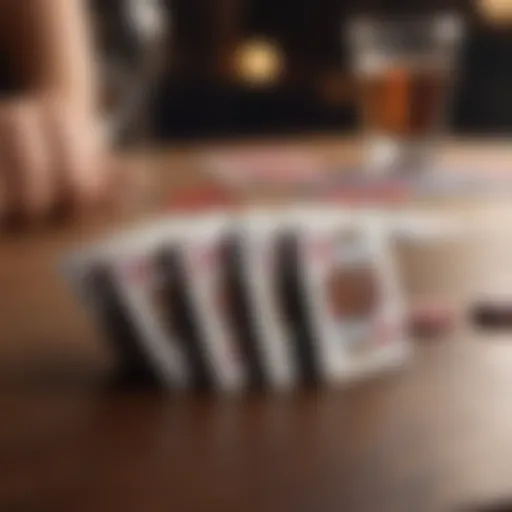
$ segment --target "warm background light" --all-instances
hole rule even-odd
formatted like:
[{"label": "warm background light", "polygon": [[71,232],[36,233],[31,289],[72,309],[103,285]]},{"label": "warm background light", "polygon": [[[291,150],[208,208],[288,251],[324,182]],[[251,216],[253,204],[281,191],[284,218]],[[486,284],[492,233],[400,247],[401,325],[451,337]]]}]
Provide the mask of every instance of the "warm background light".
[{"label": "warm background light", "polygon": [[281,50],[278,45],[270,41],[259,39],[255,39],[241,43],[235,52],[234,59],[234,65],[235,75],[241,80],[252,85],[269,85],[277,82],[283,74],[284,64],[284,57]]},{"label": "warm background light", "polygon": [[487,19],[491,21],[497,22],[504,21],[512,21],[512,0],[480,0],[479,3],[480,10],[483,16]]}]

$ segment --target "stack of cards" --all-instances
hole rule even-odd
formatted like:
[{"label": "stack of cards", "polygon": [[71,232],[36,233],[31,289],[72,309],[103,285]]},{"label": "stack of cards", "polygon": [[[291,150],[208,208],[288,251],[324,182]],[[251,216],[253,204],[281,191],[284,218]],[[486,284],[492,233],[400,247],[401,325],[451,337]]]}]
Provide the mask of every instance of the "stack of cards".
[{"label": "stack of cards", "polygon": [[289,211],[254,211],[235,216],[218,213],[166,219],[72,255],[66,261],[66,272],[76,289],[99,321],[126,366],[137,370],[139,376],[169,389],[215,390],[229,392],[251,389],[288,389],[307,384],[333,384],[347,382],[401,365],[409,356],[410,346],[405,335],[405,309],[390,246],[390,233],[380,216],[317,208]]}]

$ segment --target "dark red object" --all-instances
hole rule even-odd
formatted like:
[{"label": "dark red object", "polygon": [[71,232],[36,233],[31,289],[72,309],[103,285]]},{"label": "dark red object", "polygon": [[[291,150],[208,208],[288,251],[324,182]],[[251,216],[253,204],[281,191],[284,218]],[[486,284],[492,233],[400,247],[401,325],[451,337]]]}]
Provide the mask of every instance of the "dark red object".
[{"label": "dark red object", "polygon": [[169,202],[165,206],[165,211],[178,212],[191,212],[207,210],[220,207],[224,207],[229,208],[235,204],[235,200],[232,194],[228,193],[225,189],[219,188],[215,186],[194,186],[176,192]]},{"label": "dark red object", "polygon": [[433,304],[431,305],[419,305],[412,308],[409,317],[409,328],[412,335],[424,338],[438,337],[447,333],[454,328],[456,319],[456,314],[450,306]]}]

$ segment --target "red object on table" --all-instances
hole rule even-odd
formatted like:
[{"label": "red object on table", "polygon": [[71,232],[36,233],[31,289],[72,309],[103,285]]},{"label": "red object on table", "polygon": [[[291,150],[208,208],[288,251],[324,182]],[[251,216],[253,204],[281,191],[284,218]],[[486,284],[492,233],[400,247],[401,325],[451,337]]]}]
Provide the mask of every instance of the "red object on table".
[{"label": "red object on table", "polygon": [[418,336],[422,338],[434,338],[448,333],[454,328],[457,316],[453,308],[449,305],[436,303],[426,303],[414,305],[409,314],[409,330],[413,336]]},{"label": "red object on table", "polygon": [[224,189],[214,186],[196,186],[181,190],[165,205],[165,210],[169,212],[194,212],[207,210],[222,207],[230,208],[236,203],[235,198]]}]

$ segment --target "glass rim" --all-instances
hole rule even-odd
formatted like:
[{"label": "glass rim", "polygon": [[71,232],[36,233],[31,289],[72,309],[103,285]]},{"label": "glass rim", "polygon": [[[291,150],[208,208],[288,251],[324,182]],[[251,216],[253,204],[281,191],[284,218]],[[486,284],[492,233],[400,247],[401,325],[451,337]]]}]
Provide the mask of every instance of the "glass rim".
[{"label": "glass rim", "polygon": [[353,17],[343,24],[343,28],[347,29],[348,41],[355,41],[362,33],[371,36],[400,28],[406,30],[410,28],[424,28],[430,30],[438,37],[447,41],[455,41],[459,40],[463,37],[465,30],[465,21],[463,16],[459,13],[455,11],[440,11],[442,12],[422,13],[406,13],[394,15],[390,14],[360,14]]}]

